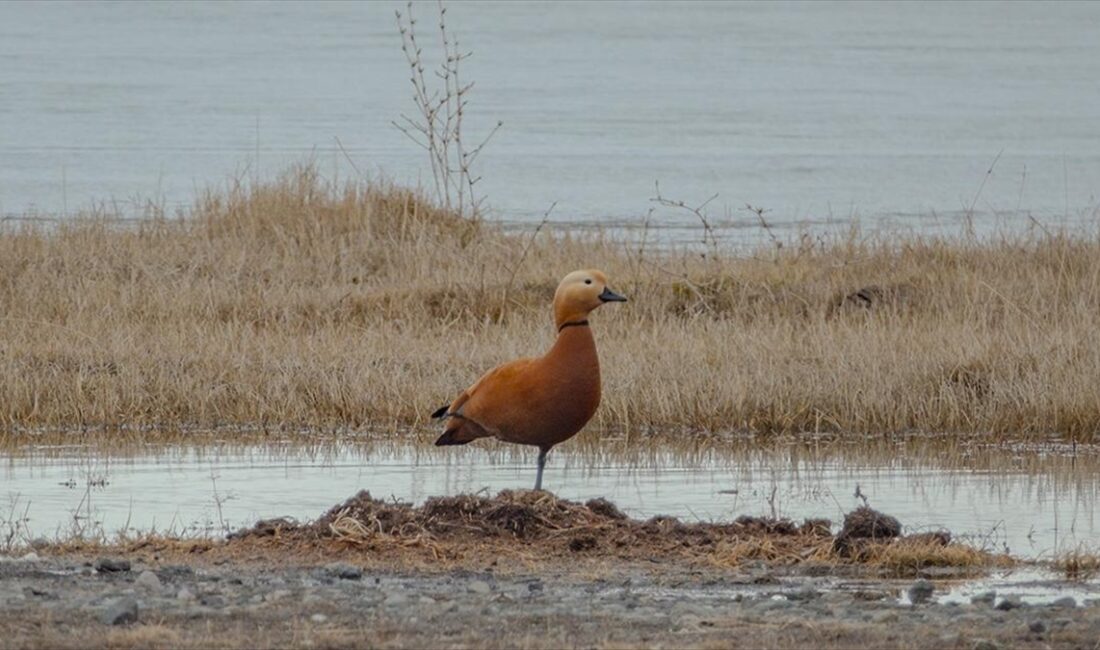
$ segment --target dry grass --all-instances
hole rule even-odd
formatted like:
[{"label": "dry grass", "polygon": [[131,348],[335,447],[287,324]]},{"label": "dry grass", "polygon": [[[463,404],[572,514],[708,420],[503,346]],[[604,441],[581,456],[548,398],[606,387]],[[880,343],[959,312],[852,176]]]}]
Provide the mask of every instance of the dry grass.
[{"label": "dry grass", "polygon": [[1100,554],[1097,550],[1084,547],[1080,547],[1057,554],[1051,562],[1051,568],[1063,574],[1068,580],[1079,581],[1090,581],[1100,573]]},{"label": "dry grass", "polygon": [[302,563],[325,563],[341,558],[371,569],[449,572],[493,566],[496,572],[540,572],[601,577],[631,568],[660,572],[684,570],[717,574],[739,571],[746,563],[860,574],[869,569],[877,576],[910,577],[930,566],[979,571],[1016,564],[1012,558],[951,541],[949,532],[901,536],[900,527],[887,538],[847,527],[835,536],[828,520],[807,520],[799,524],[787,519],[743,516],[729,522],[683,522],[674,517],[658,516],[643,521],[626,517],[614,504],[601,498],[582,503],[561,499],[545,491],[504,491],[492,497],[475,494],[428,498],[422,505],[375,499],[364,490],[306,524],[284,519],[265,520],[229,535],[226,540],[187,539],[151,534],[108,541],[75,537],[38,550],[49,555],[117,554],[146,560],[220,563],[227,562],[277,562],[290,558]]},{"label": "dry grass", "polygon": [[926,431],[1007,436],[1065,435],[1087,440],[1100,429],[1100,240],[1092,236],[1040,236],[991,241],[915,239],[885,241],[855,236],[829,243],[804,241],[740,256],[654,248],[633,236],[583,235],[550,229],[515,236],[435,209],[418,194],[383,183],[335,185],[305,167],[269,184],[208,193],[186,215],[121,226],[96,214],[50,226],[0,224],[0,419],[6,431],[132,426],[384,429],[426,423],[426,415],[494,363],[544,350],[553,337],[548,303],[558,278],[574,268],[602,266],[631,303],[601,310],[593,319],[604,365],[605,397],[596,426],[628,431],[877,432]]}]

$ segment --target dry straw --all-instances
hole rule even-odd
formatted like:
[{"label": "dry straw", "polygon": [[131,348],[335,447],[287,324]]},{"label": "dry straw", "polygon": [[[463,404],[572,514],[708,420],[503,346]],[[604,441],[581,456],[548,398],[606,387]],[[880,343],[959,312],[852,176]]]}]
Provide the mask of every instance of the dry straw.
[{"label": "dry straw", "polygon": [[852,235],[832,241],[802,241],[739,255],[640,246],[629,234],[579,234],[547,228],[536,234],[513,234],[435,207],[418,193],[382,182],[332,183],[308,165],[269,182],[206,193],[186,215],[121,225],[94,214],[49,225],[0,224],[0,419],[9,433],[44,428],[249,425],[266,429],[347,427],[386,428],[426,423],[428,413],[497,362],[542,351],[553,339],[549,303],[557,280],[574,268],[602,267],[631,302],[592,318],[603,361],[605,398],[592,430],[620,429],[630,435],[708,431],[881,433],[919,431],[1006,436],[1093,436],[1100,425],[1100,340],[1100,243],[1094,236],[1040,235],[989,240],[908,238],[894,241]]}]

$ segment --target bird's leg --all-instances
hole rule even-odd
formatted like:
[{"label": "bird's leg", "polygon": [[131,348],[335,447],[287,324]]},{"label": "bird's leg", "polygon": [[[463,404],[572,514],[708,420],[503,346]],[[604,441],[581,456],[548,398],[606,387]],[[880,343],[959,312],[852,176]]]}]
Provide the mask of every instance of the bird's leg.
[{"label": "bird's leg", "polygon": [[541,486],[544,467],[545,467],[546,457],[549,450],[548,448],[540,448],[537,463],[537,471],[536,482],[534,488],[534,490],[538,491],[542,489]]}]

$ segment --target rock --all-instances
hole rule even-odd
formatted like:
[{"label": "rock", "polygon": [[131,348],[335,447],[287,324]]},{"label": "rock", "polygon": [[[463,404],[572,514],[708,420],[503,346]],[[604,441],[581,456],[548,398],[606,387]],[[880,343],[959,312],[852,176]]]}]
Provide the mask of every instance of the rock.
[{"label": "rock", "polygon": [[544,589],[544,583],[539,578],[527,583],[527,588],[528,592],[533,593],[541,593]]},{"label": "rock", "polygon": [[419,603],[422,605],[432,605],[436,603],[436,599],[426,595],[424,595],[419,598]]},{"label": "rock", "polygon": [[911,602],[915,605],[924,603],[930,600],[935,590],[934,586],[930,581],[922,579],[913,583],[908,590],[908,595]]},{"label": "rock", "polygon": [[815,600],[820,596],[820,592],[810,587],[788,592],[782,594],[787,600],[792,601],[799,602]]},{"label": "rock", "polygon": [[974,604],[992,605],[996,599],[996,591],[991,590],[972,596],[970,602]]},{"label": "rock", "polygon": [[285,589],[277,589],[267,594],[264,598],[265,602],[276,602],[291,595],[292,591]]},{"label": "rock", "polygon": [[129,572],[131,568],[130,560],[115,558],[102,557],[97,559],[94,565],[95,570],[100,573],[106,573]]},{"label": "rock", "polygon": [[1042,620],[1036,620],[1029,623],[1028,627],[1029,631],[1035,634],[1044,634],[1047,630],[1047,626]]},{"label": "rock", "polygon": [[213,593],[211,594],[203,594],[199,599],[200,604],[207,607],[218,609],[226,606],[226,599],[220,594]]},{"label": "rock", "polygon": [[155,573],[149,570],[144,570],[135,581],[135,585],[141,588],[154,592],[159,591],[162,587],[161,581]]},{"label": "rock", "polygon": [[481,594],[487,594],[491,593],[492,589],[491,585],[487,582],[482,580],[473,580],[468,586],[468,591],[472,593]]},{"label": "rock", "polygon": [[358,580],[362,578],[363,572],[360,567],[347,563],[334,563],[326,566],[325,569],[328,574],[342,580]]},{"label": "rock", "polygon": [[123,598],[113,602],[102,612],[99,618],[101,622],[107,625],[124,625],[133,623],[138,620],[139,609],[137,601],[132,598]]},{"label": "rock", "polygon": [[329,619],[326,615],[319,613],[313,614],[310,618],[311,622],[319,624],[324,623]]},{"label": "rock", "polygon": [[995,609],[1001,611],[1007,611],[1022,607],[1023,604],[1018,597],[1012,596],[1008,596],[1003,598],[995,605]]},{"label": "rock", "polygon": [[1055,608],[1077,608],[1077,600],[1072,596],[1064,596],[1050,603],[1049,606]]}]

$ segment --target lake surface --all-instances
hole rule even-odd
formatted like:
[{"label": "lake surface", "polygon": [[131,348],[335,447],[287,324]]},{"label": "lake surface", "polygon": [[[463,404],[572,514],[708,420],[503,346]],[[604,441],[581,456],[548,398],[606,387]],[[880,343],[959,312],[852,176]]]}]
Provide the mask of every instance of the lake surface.
[{"label": "lake surface", "polygon": [[[667,513],[688,520],[730,520],[742,514],[831,518],[838,526],[844,513],[860,505],[856,486],[872,506],[899,518],[909,532],[946,528],[982,547],[1040,559],[1081,545],[1094,549],[1100,541],[1100,454],[1076,455],[1064,447],[947,449],[860,445],[820,449],[809,443],[782,446],[750,445],[702,453],[680,453],[657,447],[635,455],[555,449],[543,485],[567,499],[609,498],[635,518]],[[0,456],[0,493],[6,513],[26,514],[30,535],[66,535],[78,529],[90,534],[156,530],[188,535],[218,535],[265,518],[287,516],[309,521],[363,488],[378,497],[420,502],[430,496],[531,487],[534,477],[534,456],[504,445],[479,445],[452,451],[400,444],[342,442],[309,447],[296,444],[141,447],[121,453],[94,447],[32,447]]]},{"label": "lake surface", "polygon": [[[465,63],[465,78],[476,81],[468,114],[468,141],[503,119],[504,127],[485,151],[479,173],[496,219],[531,224],[556,200],[554,219],[578,224],[636,222],[649,212],[656,180],[666,196],[696,203],[718,192],[711,214],[740,238],[762,237],[745,203],[771,210],[766,216],[779,231],[840,229],[856,217],[866,226],[954,232],[972,206],[978,228],[1030,226],[1029,214],[1044,224],[1095,222],[1100,180],[1100,3],[604,3],[455,3],[446,14],[451,31],[476,54]],[[390,122],[412,109],[411,90],[393,15],[404,3],[78,3],[0,2],[0,214],[70,213],[95,201],[108,201],[122,213],[137,213],[141,196],[173,208],[190,202],[197,189],[224,182],[229,174],[265,178],[291,162],[313,156],[326,174],[348,176],[357,168],[411,182],[430,180],[423,155]],[[428,58],[434,54],[434,2],[416,5]],[[659,209],[652,217],[660,223],[690,225],[694,218]]]}]

